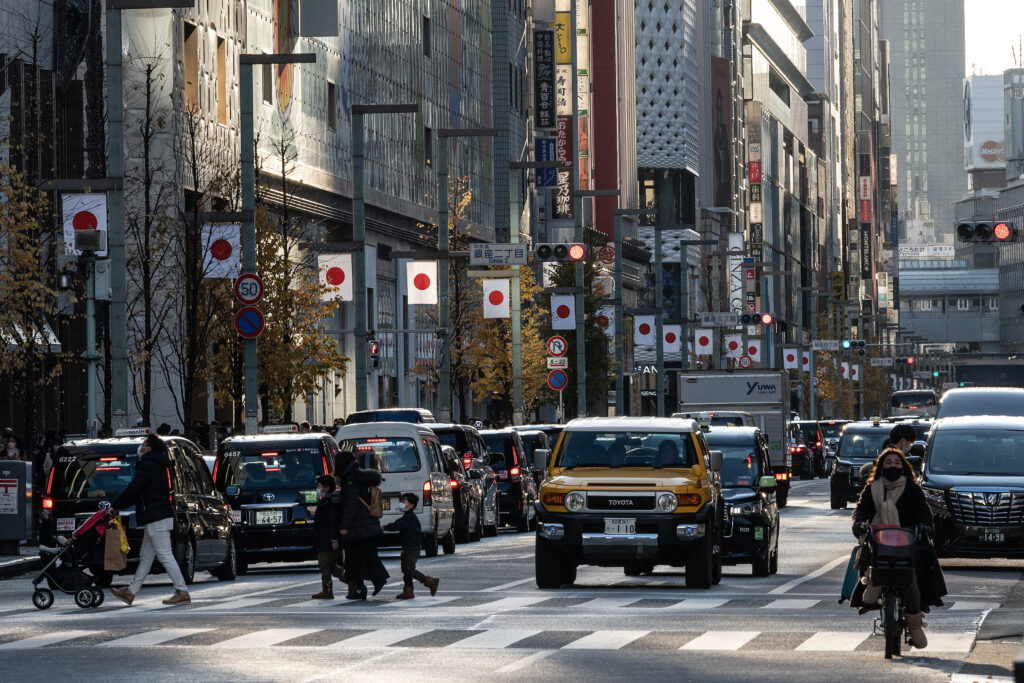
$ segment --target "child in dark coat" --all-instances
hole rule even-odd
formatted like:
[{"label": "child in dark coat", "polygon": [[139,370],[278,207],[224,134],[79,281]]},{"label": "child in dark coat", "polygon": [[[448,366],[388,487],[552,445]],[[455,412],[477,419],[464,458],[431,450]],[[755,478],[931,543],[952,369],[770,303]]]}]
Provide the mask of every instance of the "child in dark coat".
[{"label": "child in dark coat", "polygon": [[338,529],[340,520],[342,503],[340,494],[337,492],[334,477],[329,475],[322,475],[316,480],[319,497],[314,516],[314,542],[318,555],[318,563],[321,573],[322,591],[313,595],[311,599],[334,599],[332,575],[345,582],[345,577],[342,568],[342,552],[340,548]]},{"label": "child in dark coat", "polygon": [[418,501],[418,495],[411,493],[403,493],[399,499],[405,512],[398,520],[384,526],[384,531],[398,531],[401,545],[401,570],[403,574],[404,584],[403,591],[395,598],[399,600],[414,598],[413,585],[414,579],[420,582],[430,590],[431,597],[436,595],[439,579],[424,575],[415,568],[421,550],[422,532],[420,523],[414,511]]}]

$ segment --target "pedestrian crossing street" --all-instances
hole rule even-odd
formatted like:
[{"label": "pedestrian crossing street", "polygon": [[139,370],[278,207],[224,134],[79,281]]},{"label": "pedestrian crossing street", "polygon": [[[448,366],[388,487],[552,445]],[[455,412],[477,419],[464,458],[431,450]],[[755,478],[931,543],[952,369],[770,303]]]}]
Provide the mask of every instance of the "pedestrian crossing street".
[{"label": "pedestrian crossing street", "polygon": [[[63,647],[138,648],[165,647],[211,647],[221,649],[301,648],[308,647],[351,650],[365,648],[439,648],[476,650],[519,649],[569,650],[647,650],[775,652],[784,651],[813,653],[875,651],[884,649],[882,638],[871,635],[870,631],[771,632],[748,630],[717,630],[694,632],[643,630],[604,630],[582,631],[527,629],[441,629],[393,628],[374,630],[333,629],[304,627],[243,630],[228,628],[160,628],[139,632],[91,629],[58,630],[17,637],[0,636],[0,651]],[[937,633],[929,631],[928,653],[965,654],[970,651],[974,638],[974,632]]]}]

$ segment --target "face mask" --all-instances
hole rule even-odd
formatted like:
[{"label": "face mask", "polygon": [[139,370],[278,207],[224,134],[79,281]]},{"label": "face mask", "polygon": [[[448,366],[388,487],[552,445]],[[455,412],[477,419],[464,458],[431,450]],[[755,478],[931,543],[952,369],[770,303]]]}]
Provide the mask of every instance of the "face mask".
[{"label": "face mask", "polygon": [[403,504],[403,510],[408,511],[413,509],[413,506],[407,502],[406,502],[404,503]]},{"label": "face mask", "polygon": [[891,481],[895,481],[900,478],[903,474],[903,467],[886,467],[882,469],[883,475],[887,480]]}]

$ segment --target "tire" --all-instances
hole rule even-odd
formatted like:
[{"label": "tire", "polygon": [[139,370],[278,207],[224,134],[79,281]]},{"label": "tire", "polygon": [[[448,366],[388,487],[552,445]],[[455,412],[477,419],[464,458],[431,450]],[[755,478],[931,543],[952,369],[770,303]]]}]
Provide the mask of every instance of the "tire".
[{"label": "tire", "polygon": [[32,602],[35,607],[40,610],[45,610],[52,606],[54,599],[54,595],[52,591],[46,588],[37,588],[32,595]]},{"label": "tire", "polygon": [[461,519],[457,518],[454,525],[453,525],[456,542],[461,544],[468,543],[470,539],[469,526],[469,509],[467,505],[464,517],[460,515]]},{"label": "tire", "polygon": [[766,551],[763,557],[756,558],[752,564],[752,576],[757,577],[768,577],[771,573],[771,568],[773,552],[771,551]]},{"label": "tire", "polygon": [[438,553],[438,539],[434,533],[433,533],[423,535],[423,549],[425,557],[435,557]]},{"label": "tire", "polygon": [[105,597],[104,593],[101,589],[93,588],[94,599],[91,607],[96,608],[103,604]]},{"label": "tire", "polygon": [[526,506],[522,504],[520,511],[520,513],[516,521],[516,532],[523,533],[529,531],[529,512]]},{"label": "tire", "polygon": [[498,529],[496,524],[494,525],[484,525],[483,530],[483,536],[488,538],[492,537],[496,537],[498,534]]},{"label": "tire", "polygon": [[800,480],[809,480],[814,478],[813,464],[808,458],[804,458],[804,461],[802,463],[800,475]]},{"label": "tire", "polygon": [[788,497],[789,493],[788,488],[784,492],[776,493],[776,500],[778,508],[783,508],[787,507],[788,501]]},{"label": "tire", "polygon": [[529,531],[537,531],[538,519],[535,510],[533,516],[529,521]]},{"label": "tire", "polygon": [[[538,538],[536,542],[535,555],[535,578],[538,588],[545,589],[556,589],[563,585],[567,566],[561,551],[549,542]],[[575,566],[572,570],[572,577],[575,581]]]},{"label": "tire", "polygon": [[769,568],[770,574],[777,574],[778,570],[778,548],[777,545],[775,549],[771,555],[770,564]]},{"label": "tire", "polygon": [[84,609],[91,608],[95,599],[95,595],[92,588],[86,588],[78,591],[75,595],[74,599],[77,606]]},{"label": "tire", "polygon": [[237,577],[239,572],[238,565],[239,567],[237,550],[233,536],[228,539],[228,549],[227,556],[223,565],[211,571],[211,574],[220,581],[234,581]]},{"label": "tire", "polygon": [[479,542],[483,536],[482,511],[478,508],[477,512],[475,529],[469,532],[468,540],[471,542]]},{"label": "tire", "polygon": [[631,561],[626,564],[623,569],[626,576],[637,577],[643,573],[644,565],[639,561]]},{"label": "tire", "polygon": [[244,555],[237,555],[237,575],[244,575],[248,573],[249,569],[249,564]]},{"label": "tire", "polygon": [[[714,543],[712,565],[712,582],[714,586],[720,584],[722,577],[722,567],[723,563],[722,556],[722,549],[724,546],[724,539],[723,534],[724,526],[724,522],[721,522],[717,525],[714,537]],[[720,521],[723,518],[719,516]]]},{"label": "tire", "polygon": [[577,565],[564,559],[561,571],[562,585],[571,585],[575,582],[577,574]]},{"label": "tire", "polygon": [[192,585],[195,579],[196,552],[194,540],[189,536],[183,548],[181,560],[179,562],[179,567],[186,585]]},{"label": "tire", "polygon": [[883,610],[885,641],[885,658],[890,659],[894,656],[900,656],[902,634],[902,629],[900,625],[900,605],[894,590],[886,590],[883,597]]},{"label": "tire", "polygon": [[830,499],[830,509],[845,509],[847,506],[847,501],[843,498],[839,498],[831,494]]},{"label": "tire", "polygon": [[443,551],[445,555],[450,555],[455,553],[456,549],[456,537],[454,528],[451,528],[442,540]]},{"label": "tire", "polygon": [[713,583],[713,566],[714,562],[713,553],[713,538],[707,534],[703,539],[693,544],[687,555],[685,572],[686,586],[692,588],[709,589]]}]

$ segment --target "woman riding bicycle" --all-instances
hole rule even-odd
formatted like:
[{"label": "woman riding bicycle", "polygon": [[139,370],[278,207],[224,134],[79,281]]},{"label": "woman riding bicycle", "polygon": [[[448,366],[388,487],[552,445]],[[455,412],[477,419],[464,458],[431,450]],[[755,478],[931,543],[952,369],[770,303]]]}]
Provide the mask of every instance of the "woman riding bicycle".
[{"label": "woman riding bicycle", "polygon": [[[916,482],[911,466],[898,448],[886,448],[878,457],[854,513],[853,534],[863,539],[871,526],[888,525],[922,531],[919,537],[919,546],[915,553],[915,574],[912,584],[901,589],[907,626],[914,647],[921,649],[927,646],[921,609],[943,604],[940,599],[945,592],[937,559],[932,548],[923,537],[932,534],[933,518],[921,488]],[[871,608],[877,604],[882,587],[859,584],[851,599],[851,606]]]}]

